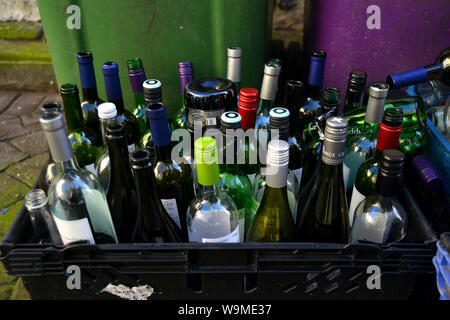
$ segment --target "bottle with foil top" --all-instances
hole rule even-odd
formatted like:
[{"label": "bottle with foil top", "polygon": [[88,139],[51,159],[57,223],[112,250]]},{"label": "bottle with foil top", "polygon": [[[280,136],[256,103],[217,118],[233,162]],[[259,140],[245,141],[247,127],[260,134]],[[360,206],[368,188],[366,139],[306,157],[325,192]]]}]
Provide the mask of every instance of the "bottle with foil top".
[{"label": "bottle with foil top", "polygon": [[236,92],[240,93],[241,85],[241,75],[242,53],[242,49],[238,47],[228,47],[227,50],[227,58],[228,56],[227,65],[227,79],[231,80],[234,84],[236,88]]},{"label": "bottle with foil top", "polygon": [[269,118],[269,114],[270,110],[274,107],[278,85],[279,77],[281,71],[281,67],[279,64],[271,63],[266,63],[264,67],[264,75],[260,92],[260,98],[255,126],[256,129],[268,129]]},{"label": "bottle with foil top", "polygon": [[364,126],[363,125],[361,135],[354,135],[350,138],[347,138],[347,142],[346,155],[344,161],[344,182],[346,190],[352,190],[358,169],[363,162],[365,160],[373,156],[376,149],[376,142],[380,123],[382,119],[386,98],[388,94],[388,87],[387,83],[377,82],[369,86],[369,96]]},{"label": "bottle with foil top", "polygon": [[62,115],[56,112],[42,114],[40,121],[48,143],[50,151],[57,167],[57,175],[51,184],[48,193],[49,208],[53,216],[62,240],[65,245],[72,242],[81,241],[86,241],[91,244],[110,243],[117,243],[117,238],[108,205],[103,188],[95,175],[88,171],[79,167],[68,138]]},{"label": "bottle with foil top", "polygon": [[405,157],[401,151],[388,149],[384,151],[380,163],[378,173],[376,180],[375,192],[370,195],[359,203],[355,211],[350,238],[350,243],[357,243],[360,241],[369,241],[377,243],[391,243],[401,241],[405,236],[407,231],[408,219],[406,211],[403,207],[396,199],[402,185],[403,172],[403,168]]},{"label": "bottle with foil top", "polygon": [[179,62],[178,65],[179,92],[180,94],[180,105],[174,117],[173,122],[174,128],[186,128],[187,123],[187,119],[186,108],[184,98],[184,92],[186,85],[194,80],[193,67],[192,62]]},{"label": "bottle with foil top", "polygon": [[236,205],[232,199],[227,194],[220,190],[219,182],[220,182],[218,159],[217,147],[215,139],[211,137],[205,137],[195,140],[195,156],[197,167],[198,181],[201,187],[200,194],[191,201],[187,211],[187,222],[189,238],[189,242],[210,243],[236,243],[240,242],[239,233],[239,222]]},{"label": "bottle with foil top", "polygon": [[348,212],[343,177],[343,165],[347,132],[347,122],[344,118],[338,117],[332,117],[327,120],[325,131],[321,165],[316,179],[301,216],[297,218],[300,240],[306,242],[347,243],[349,234]]}]

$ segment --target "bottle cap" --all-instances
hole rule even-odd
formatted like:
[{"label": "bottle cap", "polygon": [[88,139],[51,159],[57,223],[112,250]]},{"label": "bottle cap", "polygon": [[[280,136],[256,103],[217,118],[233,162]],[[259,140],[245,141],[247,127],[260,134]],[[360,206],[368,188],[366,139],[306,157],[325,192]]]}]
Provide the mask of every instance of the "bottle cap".
[{"label": "bottle cap", "polygon": [[266,172],[266,181],[267,185],[273,188],[281,188],[286,186],[287,180],[288,169],[289,159],[289,145],[285,140],[272,139],[268,144],[267,155],[266,159],[267,163]]},{"label": "bottle cap", "polygon": [[320,104],[324,110],[324,111],[328,111],[339,106],[340,98],[340,93],[339,89],[333,87],[329,87],[322,91],[322,92],[320,100]]},{"label": "bottle cap", "polygon": [[55,102],[48,102],[44,104],[40,107],[40,110],[41,114],[47,112],[63,112],[63,110],[59,103]]},{"label": "bottle cap", "polygon": [[73,150],[71,145],[68,139],[67,132],[64,121],[62,113],[58,111],[53,111],[51,112],[46,112],[41,114],[40,123],[42,127],[47,140],[48,144],[52,157],[56,161],[65,161],[70,160],[73,156]]},{"label": "bottle cap", "polygon": [[139,149],[131,153],[130,158],[131,165],[132,169],[137,170],[141,169],[150,168],[151,166],[151,156],[149,151],[145,149]]},{"label": "bottle cap", "polygon": [[397,128],[402,126],[403,116],[403,110],[399,108],[389,108],[385,110],[384,111],[382,122],[382,124],[386,126],[391,127]]},{"label": "bottle cap", "polygon": [[397,195],[402,183],[402,174],[404,162],[405,158],[403,153],[397,150],[393,149],[387,149],[383,151],[382,158],[380,162],[377,176],[376,187],[376,192],[381,195],[387,197],[394,197]]},{"label": "bottle cap", "polygon": [[156,79],[148,79],[143,82],[142,86],[143,88],[144,98],[147,105],[150,104],[157,102],[161,102],[162,100],[162,85],[160,81]]},{"label": "bottle cap", "polygon": [[145,71],[144,71],[141,59],[137,58],[133,58],[135,59],[128,60],[128,73],[133,93],[142,93],[143,91],[143,83],[146,79]]},{"label": "bottle cap", "polygon": [[415,157],[412,161],[412,166],[421,179],[427,190],[431,192],[438,192],[442,190],[444,186],[445,181],[436,170],[432,164],[425,155],[420,155]]},{"label": "bottle cap", "polygon": [[105,135],[108,140],[112,140],[126,138],[125,126],[123,123],[115,122],[111,122],[113,123],[108,123],[106,126],[106,130]]},{"label": "bottle cap", "polygon": [[98,117],[101,119],[109,119],[113,118],[117,116],[117,109],[114,103],[108,102],[107,102],[100,104],[98,107]]},{"label": "bottle cap", "polygon": [[93,62],[93,56],[91,52],[89,51],[83,51],[77,53],[77,62],[81,64],[92,64]]},{"label": "bottle cap", "polygon": [[179,61],[178,66],[179,84],[180,96],[184,96],[184,92],[186,85],[192,81],[193,81],[193,67],[192,62],[180,62]]},{"label": "bottle cap", "polygon": [[364,89],[366,84],[367,76],[367,74],[363,71],[357,70],[353,70],[355,71],[351,71],[349,75],[348,85],[351,86],[355,87],[359,89]]},{"label": "bottle cap", "polygon": [[154,109],[147,108],[147,117],[149,121],[150,127],[152,134],[152,138],[154,142],[155,146],[160,147],[169,145],[171,141],[169,126],[167,116],[167,110],[164,104],[160,102],[156,102],[158,103],[153,104]]},{"label": "bottle cap", "polygon": [[48,199],[45,192],[43,190],[39,189],[32,189],[26,194],[24,199],[25,201],[25,205],[28,211],[38,210],[42,208],[48,203]]},{"label": "bottle cap", "polygon": [[388,95],[389,87],[386,83],[380,82],[375,82],[369,86],[369,98],[367,104],[366,111],[365,122],[371,123],[373,124],[381,122],[383,115],[384,107],[387,96]]},{"label": "bottle cap", "polygon": [[214,185],[218,183],[220,179],[219,174],[218,158],[216,142],[214,138],[210,137],[203,137],[196,140],[194,144],[195,150],[195,159],[197,167],[198,182],[202,185]]},{"label": "bottle cap", "polygon": [[122,93],[119,75],[119,71],[118,64],[115,62],[107,61],[102,66],[102,70],[104,77],[105,89],[106,95],[108,100],[115,100],[122,99]]},{"label": "bottle cap", "polygon": [[242,116],[241,125],[242,129],[245,130],[255,127],[256,118],[258,103],[259,98],[258,97],[259,92],[256,88],[245,87],[240,90],[239,100],[238,107],[238,113]]},{"label": "bottle cap", "polygon": [[310,72],[309,70],[308,84],[310,85],[317,86],[321,87],[323,82],[325,65],[326,56],[326,52],[324,51],[318,50],[320,51],[313,51],[311,55]]},{"label": "bottle cap", "polygon": [[260,95],[261,99],[269,100],[273,101],[275,98],[278,85],[279,76],[281,72],[281,65],[270,62],[265,64],[264,71],[264,75],[261,88]]},{"label": "bottle cap", "polygon": [[324,137],[324,142],[322,156],[322,161],[327,164],[332,165],[338,165],[343,163],[344,158],[348,124],[347,120],[341,117],[329,117],[326,122]]},{"label": "bottle cap", "polygon": [[92,52],[87,51],[77,53],[77,58],[79,70],[81,86],[83,88],[92,88],[96,87],[96,81],[95,74],[93,66],[93,57]]},{"label": "bottle cap", "polygon": [[227,129],[231,129],[235,130],[236,129],[241,128],[241,117],[239,113],[232,111],[226,111],[228,112],[224,112],[221,116],[221,129],[223,133],[225,133]]},{"label": "bottle cap", "polygon": [[241,80],[241,65],[242,49],[238,47],[228,47],[227,50],[228,61],[227,62],[227,78],[233,82],[240,82]]}]

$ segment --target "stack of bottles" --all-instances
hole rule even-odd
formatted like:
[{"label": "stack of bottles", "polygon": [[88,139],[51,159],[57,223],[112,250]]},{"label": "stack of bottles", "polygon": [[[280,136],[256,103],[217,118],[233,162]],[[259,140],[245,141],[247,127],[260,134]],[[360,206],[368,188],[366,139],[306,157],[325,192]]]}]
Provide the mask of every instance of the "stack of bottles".
[{"label": "stack of bottles", "polygon": [[408,96],[395,88],[432,79],[448,80],[450,54],[440,57],[437,65],[388,77],[387,82],[376,82],[366,87],[367,73],[357,70],[350,72],[347,93],[340,109],[341,93],[334,87],[322,88],[326,57],[325,51],[314,51],[311,56],[310,72],[306,83],[295,79],[280,83],[283,71],[279,60],[274,59],[264,64],[261,88],[241,87],[242,50],[236,46],[227,49],[228,59],[227,78],[212,77],[194,80],[192,62],[179,62],[180,105],[169,109],[163,101],[163,84],[157,79],[147,79],[142,61],[137,58],[127,61],[128,73],[134,96],[134,105],[126,109],[123,98],[117,62],[104,62],[102,69],[106,92],[106,103],[98,97],[92,52],[80,52],[77,56],[80,74],[82,99],[76,84],[63,84],[60,89],[63,106],[50,102],[41,107],[41,122],[50,150],[50,159],[41,172],[38,190],[32,190],[25,199],[34,231],[32,242],[51,242],[64,245],[75,243],[197,242],[202,243],[282,242],[383,243],[403,241],[408,229],[408,216],[401,203],[396,200],[402,188],[405,172],[413,170],[430,192],[442,192],[444,182],[427,159],[426,107],[420,97]]}]

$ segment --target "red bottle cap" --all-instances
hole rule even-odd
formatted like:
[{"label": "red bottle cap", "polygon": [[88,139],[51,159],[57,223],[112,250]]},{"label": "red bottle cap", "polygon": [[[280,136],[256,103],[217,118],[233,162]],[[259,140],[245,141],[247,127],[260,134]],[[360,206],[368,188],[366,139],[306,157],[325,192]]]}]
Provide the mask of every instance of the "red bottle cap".
[{"label": "red bottle cap", "polygon": [[396,127],[390,127],[382,123],[380,123],[380,127],[379,132],[377,143],[377,149],[381,151],[383,151],[389,149],[397,149],[398,147],[399,139],[401,132],[402,126]]},{"label": "red bottle cap", "polygon": [[248,87],[240,89],[240,92],[238,106],[238,112],[242,118],[241,123],[241,127],[244,131],[250,128],[254,128],[255,126],[256,117],[259,93],[258,89]]}]

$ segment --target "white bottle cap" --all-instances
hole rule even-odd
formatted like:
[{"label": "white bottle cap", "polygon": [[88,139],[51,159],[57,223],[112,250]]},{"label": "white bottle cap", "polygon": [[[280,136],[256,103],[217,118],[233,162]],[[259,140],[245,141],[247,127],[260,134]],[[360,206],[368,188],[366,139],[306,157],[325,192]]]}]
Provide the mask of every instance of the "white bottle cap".
[{"label": "white bottle cap", "polygon": [[287,182],[288,169],[289,159],[289,145],[286,141],[282,140],[271,140],[268,144],[267,159],[266,176],[267,174],[266,183],[271,187],[276,188],[280,188],[286,186]]},{"label": "white bottle cap", "polygon": [[156,89],[160,87],[161,87],[161,82],[159,80],[155,79],[149,79],[143,82],[143,88],[150,89]]},{"label": "white bottle cap", "polygon": [[101,119],[109,119],[113,118],[117,116],[117,109],[114,103],[108,102],[107,102],[100,104],[98,107],[98,117]]}]

